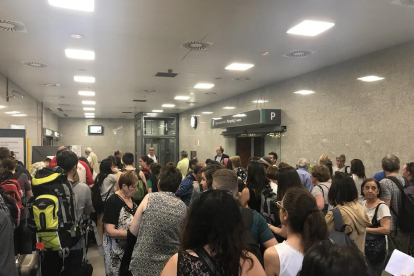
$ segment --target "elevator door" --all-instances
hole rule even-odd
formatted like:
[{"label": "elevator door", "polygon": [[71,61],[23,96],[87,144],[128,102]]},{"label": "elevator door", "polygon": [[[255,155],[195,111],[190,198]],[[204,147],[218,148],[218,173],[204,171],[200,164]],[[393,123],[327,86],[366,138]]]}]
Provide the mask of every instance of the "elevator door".
[{"label": "elevator door", "polygon": [[261,157],[263,156],[264,148],[264,141],[263,137],[238,137],[236,141],[237,145],[237,152],[236,150],[237,155],[239,155],[241,159],[242,167],[247,168],[247,166],[248,162],[251,157]]},{"label": "elevator door", "polygon": [[145,155],[148,155],[148,150],[150,146],[154,147],[158,163],[164,166],[166,163],[171,162],[175,162],[174,156],[175,142],[175,138],[156,138],[150,137],[152,138],[146,138],[144,139],[145,143]]}]

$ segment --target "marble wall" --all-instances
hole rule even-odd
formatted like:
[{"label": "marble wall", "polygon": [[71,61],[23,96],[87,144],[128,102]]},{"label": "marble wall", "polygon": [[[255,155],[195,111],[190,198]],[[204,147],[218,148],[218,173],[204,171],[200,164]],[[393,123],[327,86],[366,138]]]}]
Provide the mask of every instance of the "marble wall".
[{"label": "marble wall", "polygon": [[[41,145],[42,141],[42,104],[35,99],[26,91],[21,88],[10,79],[7,84],[7,78],[0,73],[0,105],[5,107],[0,109],[0,128],[7,129],[11,128],[11,124],[24,125],[26,129],[26,138],[30,139],[31,145]],[[22,117],[17,117],[4,113],[9,111],[17,111],[21,114],[25,114],[28,116]],[[15,95],[15,98],[10,98],[7,102],[7,90],[9,96]],[[25,96],[23,97],[19,96],[18,94]]]},{"label": "marble wall", "polygon": [[[134,140],[134,119],[95,119],[73,118],[59,118],[59,133],[62,135],[58,145],[81,145],[83,154],[86,147],[91,147],[94,152],[98,157],[99,162],[100,161],[110,155],[113,155],[114,151],[119,149],[123,152],[134,152],[135,147]],[[88,135],[88,125],[102,125],[104,128],[104,135]]]},{"label": "marble wall", "polygon": [[[414,160],[414,154],[410,145],[414,132],[412,121],[414,114],[413,104],[414,100],[414,42],[409,42],[328,67],[264,87],[206,106],[180,113],[180,149],[196,150],[200,160],[214,157],[216,146],[221,145],[225,148],[225,152],[230,155],[235,155],[235,139],[222,137],[220,129],[210,129],[210,118],[233,114],[260,108],[277,108],[282,110],[282,125],[287,126],[287,132],[281,139],[281,159],[293,165],[302,157],[308,157],[314,165],[321,154],[328,154],[335,163],[335,156],[342,153],[346,155],[348,164],[354,158],[362,159],[366,167],[367,176],[371,176],[377,171],[381,170],[381,158],[390,152],[400,157],[402,163]],[[386,78],[381,81],[371,83],[358,81],[357,78],[369,75],[376,75]],[[198,128],[193,130],[190,126],[190,118],[192,114],[200,114]],[[265,138],[265,151],[268,152],[278,145],[272,138]],[[315,90],[315,94],[305,96],[292,93],[302,89]],[[236,110],[222,110],[226,105],[237,106]],[[258,99],[269,101],[263,104],[254,104],[253,101]],[[201,111],[213,111],[213,115],[202,115]],[[296,62],[310,62],[306,59],[301,59]]]},{"label": "marble wall", "polygon": [[47,109],[43,108],[43,128],[47,128],[54,131],[58,131],[58,116]]}]

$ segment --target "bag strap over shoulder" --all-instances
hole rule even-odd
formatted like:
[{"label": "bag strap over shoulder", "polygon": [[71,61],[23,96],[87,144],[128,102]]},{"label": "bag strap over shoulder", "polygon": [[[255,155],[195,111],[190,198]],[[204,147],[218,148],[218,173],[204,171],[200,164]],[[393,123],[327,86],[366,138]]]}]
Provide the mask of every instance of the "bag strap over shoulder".
[{"label": "bag strap over shoulder", "polygon": [[218,276],[222,276],[220,272],[216,270],[216,268],[212,261],[210,256],[209,255],[205,250],[203,247],[202,247],[195,250],[194,251],[198,256],[201,261],[205,264],[206,264],[213,274],[214,275]]},{"label": "bag strap over shoulder", "polygon": [[341,231],[343,228],[344,224],[342,216],[340,210],[336,208],[335,208],[331,210],[333,214],[334,220],[334,225],[335,231],[339,232],[343,232]]},{"label": "bag strap over shoulder", "polygon": [[386,203],[380,203],[376,206],[374,215],[372,220],[371,223],[373,226],[376,226],[377,222],[378,224],[377,215],[380,205],[384,204]]}]

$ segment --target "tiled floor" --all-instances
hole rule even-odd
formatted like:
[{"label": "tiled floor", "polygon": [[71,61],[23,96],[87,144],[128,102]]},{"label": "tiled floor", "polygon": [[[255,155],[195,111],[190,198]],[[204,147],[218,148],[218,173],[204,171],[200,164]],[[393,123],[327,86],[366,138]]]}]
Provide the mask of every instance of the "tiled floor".
[{"label": "tiled floor", "polygon": [[92,265],[93,267],[93,276],[105,276],[105,269],[103,255],[100,255],[98,248],[96,245],[91,245],[91,246],[88,251],[88,259]]}]

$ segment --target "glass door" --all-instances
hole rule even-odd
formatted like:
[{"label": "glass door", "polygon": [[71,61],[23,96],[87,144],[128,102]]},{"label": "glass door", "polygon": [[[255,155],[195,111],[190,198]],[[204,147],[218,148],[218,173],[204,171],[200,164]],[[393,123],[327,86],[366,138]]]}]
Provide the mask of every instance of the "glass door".
[{"label": "glass door", "polygon": [[148,149],[152,146],[155,150],[155,154],[157,158],[158,163],[159,163],[164,166],[165,165],[169,162],[175,162],[175,138],[171,137],[149,137],[144,139],[145,151],[147,155],[148,153]]}]

